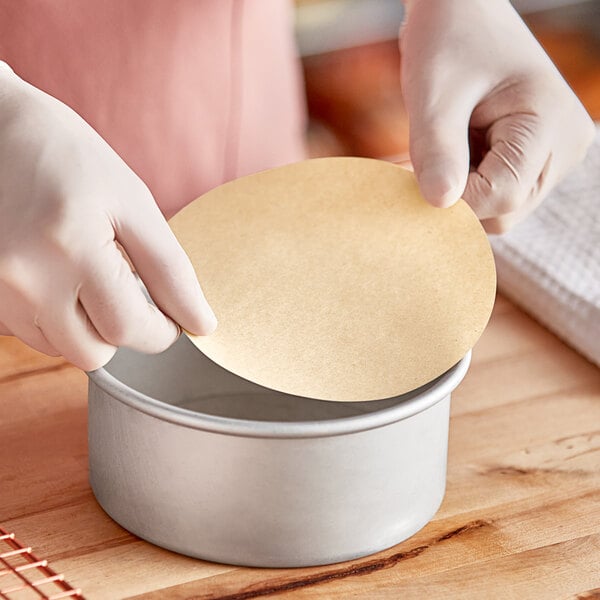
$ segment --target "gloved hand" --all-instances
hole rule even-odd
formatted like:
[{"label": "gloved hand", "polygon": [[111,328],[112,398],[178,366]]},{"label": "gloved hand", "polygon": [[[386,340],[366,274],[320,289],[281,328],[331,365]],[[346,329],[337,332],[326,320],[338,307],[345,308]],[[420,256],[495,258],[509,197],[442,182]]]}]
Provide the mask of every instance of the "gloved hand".
[{"label": "gloved hand", "polygon": [[594,136],[594,127],[590,117],[543,50],[507,0],[407,0],[407,17],[400,34],[402,88],[410,123],[410,155],[422,193],[431,204],[442,207],[451,205],[462,196],[471,206],[489,233],[500,233],[522,218],[536,206],[547,192],[583,157]]},{"label": "gloved hand", "polygon": [[[176,323],[196,334],[207,334],[215,328],[217,322],[203,295],[190,261],[176,240],[146,186],[95,131],[67,106],[18,78],[3,62],[0,74],[0,335],[15,335],[34,348],[50,355],[60,355],[86,371],[105,365],[120,345],[151,353],[165,350],[179,335]],[[158,307],[149,304],[116,242],[123,247]]]}]

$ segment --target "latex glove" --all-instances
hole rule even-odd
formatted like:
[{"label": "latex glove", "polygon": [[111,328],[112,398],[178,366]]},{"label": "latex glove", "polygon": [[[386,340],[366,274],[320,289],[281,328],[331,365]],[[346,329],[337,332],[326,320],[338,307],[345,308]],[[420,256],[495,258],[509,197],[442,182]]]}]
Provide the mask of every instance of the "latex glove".
[{"label": "latex glove", "polygon": [[400,35],[402,88],[410,124],[410,155],[422,193],[431,204],[442,207],[451,205],[462,196],[472,207],[489,233],[500,233],[530,212],[550,189],[583,157],[594,136],[593,123],[580,102],[507,0],[411,0],[407,3],[407,16]]},{"label": "latex glove", "polygon": [[[0,72],[0,334],[17,336],[32,347],[51,355],[60,355],[86,371],[105,365],[120,345],[151,353],[164,351],[180,333],[175,323],[197,334],[207,334],[216,327],[216,320],[205,299],[189,259],[177,242],[146,186],[88,124],[67,106],[21,80],[6,66]],[[121,243],[159,309],[149,303],[115,242]]]}]

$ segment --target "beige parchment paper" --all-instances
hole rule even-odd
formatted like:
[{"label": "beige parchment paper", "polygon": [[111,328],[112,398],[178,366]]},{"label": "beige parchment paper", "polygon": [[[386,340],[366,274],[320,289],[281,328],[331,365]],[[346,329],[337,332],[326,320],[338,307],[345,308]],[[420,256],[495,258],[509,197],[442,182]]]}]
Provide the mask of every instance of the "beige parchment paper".
[{"label": "beige parchment paper", "polygon": [[480,337],[490,316],[495,297],[496,279],[492,253],[486,236],[474,213],[462,199],[450,209],[433,208],[422,199],[414,175],[401,167],[371,159],[340,157],[314,159],[244,177],[211,190],[178,213],[169,224],[191,258],[206,296],[220,321],[216,333],[206,337],[190,336],[195,345],[212,360],[232,372],[261,385],[287,393],[330,401],[365,401],[397,396],[427,383],[457,363]]}]

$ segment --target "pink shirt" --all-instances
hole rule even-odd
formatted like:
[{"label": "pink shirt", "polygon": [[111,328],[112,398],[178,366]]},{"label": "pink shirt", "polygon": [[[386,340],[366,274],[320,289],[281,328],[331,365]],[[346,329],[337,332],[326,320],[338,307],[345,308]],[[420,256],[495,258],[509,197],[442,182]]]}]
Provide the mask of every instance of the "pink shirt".
[{"label": "pink shirt", "polygon": [[0,59],[5,60],[19,76],[71,106],[96,129],[148,185],[164,213],[169,216],[208,189],[238,176],[303,158],[304,111],[298,65],[293,41],[291,4],[283,0],[0,0]]}]

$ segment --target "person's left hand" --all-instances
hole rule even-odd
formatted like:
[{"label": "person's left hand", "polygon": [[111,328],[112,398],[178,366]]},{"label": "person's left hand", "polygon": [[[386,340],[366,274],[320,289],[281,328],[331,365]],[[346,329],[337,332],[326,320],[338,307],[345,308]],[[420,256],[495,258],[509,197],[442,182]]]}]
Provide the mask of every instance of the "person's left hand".
[{"label": "person's left hand", "polygon": [[580,102],[507,0],[408,0],[406,18],[400,35],[402,88],[410,124],[410,155],[423,197],[433,205],[443,207],[450,206],[462,197],[471,205],[488,233],[502,233],[536,207],[545,195],[585,154],[596,132],[593,123]]}]

